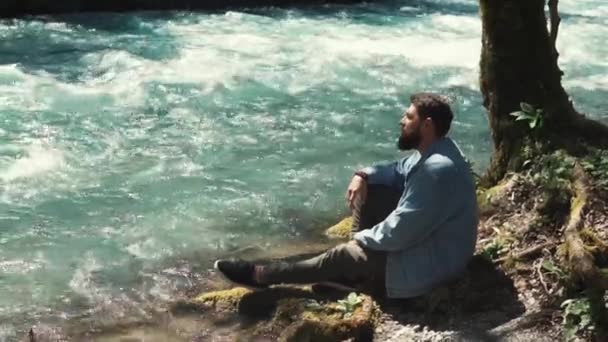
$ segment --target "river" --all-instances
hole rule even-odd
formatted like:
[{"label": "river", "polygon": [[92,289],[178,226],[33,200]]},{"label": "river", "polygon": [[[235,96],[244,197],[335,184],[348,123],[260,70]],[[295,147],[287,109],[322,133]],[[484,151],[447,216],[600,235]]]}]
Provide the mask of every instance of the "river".
[{"label": "river", "polygon": [[[60,322],[84,315],[95,316],[122,307],[137,308],[144,302],[166,301],[176,292],[193,286],[191,275],[207,268],[215,255],[253,244],[269,249],[304,239],[346,213],[343,194],[354,168],[402,156],[395,148],[399,119],[413,91],[437,91],[450,96],[456,115],[451,134],[480,172],[488,165],[492,144],[478,86],[481,25],[475,0],[412,0],[296,9],[271,8],[213,13],[169,12],[43,16],[0,21],[0,341],[16,339],[35,321]],[[562,20],[559,43],[565,86],[579,110],[601,120],[608,120],[608,43],[608,4],[603,0],[561,0]]]}]

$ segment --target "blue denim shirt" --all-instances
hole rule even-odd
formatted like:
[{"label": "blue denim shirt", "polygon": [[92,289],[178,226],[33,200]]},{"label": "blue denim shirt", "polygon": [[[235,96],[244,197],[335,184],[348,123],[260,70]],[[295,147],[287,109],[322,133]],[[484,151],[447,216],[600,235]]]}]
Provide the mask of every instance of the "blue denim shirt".
[{"label": "blue denim shirt", "polygon": [[477,236],[478,215],[474,181],[469,166],[457,145],[449,138],[441,138],[433,143],[422,155],[418,152],[389,165],[377,165],[363,170],[369,175],[367,184],[380,184],[393,186],[403,191],[397,207],[386,219],[373,227],[356,233],[353,238],[367,248],[387,252],[386,279],[387,296],[391,298],[404,298],[422,295],[441,282],[462,272],[474,253]]}]

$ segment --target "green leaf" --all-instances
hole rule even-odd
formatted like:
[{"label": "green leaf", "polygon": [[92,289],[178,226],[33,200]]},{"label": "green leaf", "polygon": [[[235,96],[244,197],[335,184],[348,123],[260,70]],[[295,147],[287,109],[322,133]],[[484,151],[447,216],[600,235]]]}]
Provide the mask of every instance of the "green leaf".
[{"label": "green leaf", "polygon": [[[542,268],[543,268],[550,272],[557,273],[561,271],[554,265],[552,261],[548,260],[544,260],[542,263]],[[562,303],[562,307],[565,305],[567,305],[569,300],[567,300]]]},{"label": "green leaf", "polygon": [[537,123],[537,119],[535,117],[534,119],[530,121],[529,125],[531,129],[534,129],[536,127]]},{"label": "green leaf", "polygon": [[566,341],[570,341],[574,339],[576,336],[576,332],[575,328],[570,326],[566,326],[565,329],[565,337]]},{"label": "green leaf", "polygon": [[351,292],[347,297],[347,298],[342,300],[338,300],[338,305],[339,303],[338,309],[345,312],[353,312],[357,305],[359,305],[363,300],[363,299],[355,293]]},{"label": "green leaf", "polygon": [[527,113],[534,113],[535,111],[533,106],[527,103],[523,102],[521,102],[520,105],[521,110]]},{"label": "green leaf", "polygon": [[523,112],[515,112],[510,114],[512,115],[510,116],[514,116],[516,117],[516,121],[523,120],[531,120],[535,118],[531,115]]},{"label": "green leaf", "polygon": [[579,327],[579,328],[583,329],[588,327],[591,323],[592,322],[592,318],[590,314],[586,313],[587,314],[581,314],[580,318]]},{"label": "green leaf", "polygon": [[306,308],[314,311],[322,309],[322,306],[315,300],[310,300],[306,302],[305,307]]}]

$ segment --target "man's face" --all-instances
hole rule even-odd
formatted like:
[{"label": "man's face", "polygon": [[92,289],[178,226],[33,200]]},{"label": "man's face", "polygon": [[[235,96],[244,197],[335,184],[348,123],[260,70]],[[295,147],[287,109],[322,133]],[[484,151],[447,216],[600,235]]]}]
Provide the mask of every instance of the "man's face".
[{"label": "man's face", "polygon": [[411,104],[400,121],[400,125],[401,129],[400,136],[398,142],[398,148],[403,151],[417,148],[419,146],[422,137],[421,128],[422,123],[419,116],[415,106]]}]

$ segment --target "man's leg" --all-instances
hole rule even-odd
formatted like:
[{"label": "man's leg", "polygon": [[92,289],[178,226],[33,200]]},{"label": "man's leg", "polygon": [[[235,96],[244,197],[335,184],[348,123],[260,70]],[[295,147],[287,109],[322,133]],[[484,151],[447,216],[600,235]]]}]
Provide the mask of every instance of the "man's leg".
[{"label": "man's leg", "polygon": [[385,219],[397,206],[402,193],[388,186],[380,185],[369,185],[368,188],[366,201],[362,201],[358,198],[355,199],[354,209],[352,214],[353,218],[352,232],[357,232],[361,230],[367,229],[372,227]]},{"label": "man's leg", "polygon": [[[268,265],[257,265],[243,261],[237,261],[221,260],[216,263],[215,267],[231,280],[244,285],[255,286],[262,286],[283,283],[313,283],[330,281],[337,282],[347,285],[361,283],[374,290],[381,289],[384,294],[384,287],[386,267],[386,253],[363,248],[354,241],[336,246],[328,251],[310,259],[297,262],[279,262]],[[369,228],[381,221],[395,209],[401,194],[389,187],[383,186],[369,186],[366,203],[359,202],[353,213],[354,220],[353,231]]]},{"label": "man's leg", "polygon": [[324,282],[333,282],[352,287],[358,284],[374,284],[374,289],[384,283],[386,263],[386,253],[363,249],[355,240],[339,245],[315,257],[306,260],[295,262],[277,262],[265,265],[257,264],[241,260],[217,260],[214,267],[229,280],[235,283],[251,287],[263,287],[274,284],[289,283],[306,284]]},{"label": "man's leg", "polygon": [[311,283],[331,281],[343,283],[349,285],[373,279],[379,281],[383,280],[385,276],[386,258],[385,253],[362,248],[356,241],[350,241],[339,245],[313,258],[293,263],[281,262],[263,266],[258,266],[258,281],[264,284],[295,283]]}]

